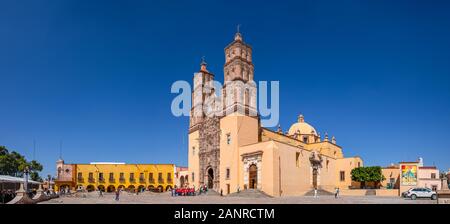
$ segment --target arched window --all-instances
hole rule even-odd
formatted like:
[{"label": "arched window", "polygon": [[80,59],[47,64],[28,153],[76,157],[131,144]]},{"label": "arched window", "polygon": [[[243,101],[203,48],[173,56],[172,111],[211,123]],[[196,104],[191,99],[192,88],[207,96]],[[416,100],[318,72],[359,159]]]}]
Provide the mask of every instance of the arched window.
[{"label": "arched window", "polygon": [[246,88],[245,91],[245,97],[244,95],[245,99],[245,105],[248,106],[250,105],[250,92],[248,88]]}]

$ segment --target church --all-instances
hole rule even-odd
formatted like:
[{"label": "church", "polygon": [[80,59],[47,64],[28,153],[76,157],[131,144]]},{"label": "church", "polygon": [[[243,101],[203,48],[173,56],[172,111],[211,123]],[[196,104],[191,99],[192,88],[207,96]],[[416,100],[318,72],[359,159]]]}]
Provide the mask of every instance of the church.
[{"label": "church", "polygon": [[[220,116],[208,116],[208,110],[202,108],[209,95],[214,94],[214,88],[206,83],[213,80],[215,75],[208,71],[206,62],[202,61],[199,72],[195,73],[193,80],[192,105],[190,116],[188,147],[188,177],[186,181],[190,187],[206,186],[214,191],[221,192],[225,195],[248,189],[255,189],[272,196],[298,196],[307,194],[315,189],[329,192],[333,192],[335,188],[348,189],[352,186],[351,170],[364,165],[361,157],[344,157],[342,147],[338,145],[334,136],[330,139],[327,134],[322,138],[314,127],[307,123],[303,115],[299,115],[296,123],[292,124],[288,132],[284,133],[280,127],[275,131],[262,127],[260,118],[256,108],[256,88],[254,84],[254,65],[252,61],[252,47],[244,42],[242,34],[238,31],[235,35],[234,40],[225,48],[224,85],[221,96],[223,104],[214,106],[211,110],[221,110],[227,112]],[[241,88],[242,82],[246,88]],[[203,90],[209,87],[209,91]],[[241,93],[244,97],[238,97]]]}]

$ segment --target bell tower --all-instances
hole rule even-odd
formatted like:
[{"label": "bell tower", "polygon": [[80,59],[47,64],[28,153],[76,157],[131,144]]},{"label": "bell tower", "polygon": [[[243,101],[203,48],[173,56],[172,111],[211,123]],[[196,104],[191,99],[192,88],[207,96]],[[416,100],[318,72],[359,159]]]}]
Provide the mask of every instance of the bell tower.
[{"label": "bell tower", "polygon": [[227,113],[239,111],[244,111],[247,115],[252,114],[256,117],[256,85],[254,82],[254,66],[252,62],[252,49],[250,45],[246,44],[243,40],[242,34],[239,31],[239,25],[238,30],[234,37],[234,41],[228,45],[225,49],[224,81],[223,98],[224,96],[224,108]]},{"label": "bell tower", "polygon": [[200,124],[204,121],[205,117],[204,107],[205,105],[204,103],[208,96],[213,93],[212,81],[214,80],[214,75],[207,70],[207,64],[203,56],[202,61],[200,65],[200,71],[195,74],[193,80],[194,85],[192,95],[192,105],[190,119],[190,131],[196,130]]}]

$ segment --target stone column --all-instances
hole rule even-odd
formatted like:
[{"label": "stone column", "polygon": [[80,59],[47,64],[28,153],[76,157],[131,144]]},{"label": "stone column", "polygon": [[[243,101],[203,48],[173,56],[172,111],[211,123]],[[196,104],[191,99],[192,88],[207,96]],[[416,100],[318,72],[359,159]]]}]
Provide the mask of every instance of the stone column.
[{"label": "stone column", "polygon": [[16,196],[14,199],[7,203],[8,204],[35,204],[35,202],[30,198],[28,196],[27,192],[26,192],[24,187],[24,183],[21,183],[20,186],[19,190],[16,191]]}]

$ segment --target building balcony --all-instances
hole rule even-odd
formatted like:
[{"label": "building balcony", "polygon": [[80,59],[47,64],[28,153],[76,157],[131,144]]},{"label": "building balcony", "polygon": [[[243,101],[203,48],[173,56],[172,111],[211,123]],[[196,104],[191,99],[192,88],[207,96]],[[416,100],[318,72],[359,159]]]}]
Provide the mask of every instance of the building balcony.
[{"label": "building balcony", "polygon": [[89,178],[88,181],[90,183],[95,183],[95,178]]},{"label": "building balcony", "polygon": [[146,183],[145,179],[144,178],[140,178],[139,181],[141,183]]},{"label": "building balcony", "polygon": [[62,182],[66,181],[69,182],[67,181],[72,181],[72,177],[68,176],[70,177],[64,177],[58,176],[60,177],[57,177],[56,181],[58,181]]},{"label": "building balcony", "polygon": [[99,183],[105,183],[105,179],[103,178],[99,178]]},{"label": "building balcony", "polygon": [[173,180],[171,179],[167,179],[167,183],[170,184],[174,183],[173,182]]},{"label": "building balcony", "polygon": [[132,178],[130,178],[129,181],[131,183],[135,183],[136,181],[136,179]]},{"label": "building balcony", "polygon": [[111,183],[115,183],[115,179],[113,178],[109,178],[109,182]]},{"label": "building balcony", "polygon": [[84,178],[80,177],[78,179],[77,177],[77,182],[80,183],[84,183]]},{"label": "building balcony", "polygon": [[160,184],[164,184],[164,179],[158,179],[158,183]]},{"label": "building balcony", "polygon": [[125,178],[120,178],[119,181],[121,183],[125,183],[126,182]]},{"label": "building balcony", "polygon": [[154,184],[155,183],[155,179],[151,178],[150,180],[149,178],[149,183]]}]

